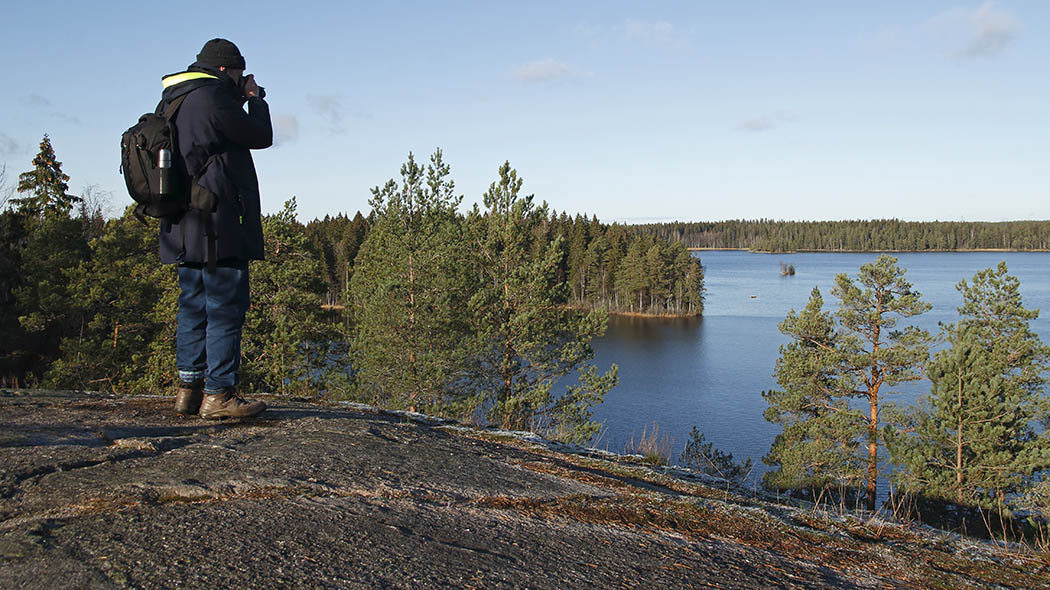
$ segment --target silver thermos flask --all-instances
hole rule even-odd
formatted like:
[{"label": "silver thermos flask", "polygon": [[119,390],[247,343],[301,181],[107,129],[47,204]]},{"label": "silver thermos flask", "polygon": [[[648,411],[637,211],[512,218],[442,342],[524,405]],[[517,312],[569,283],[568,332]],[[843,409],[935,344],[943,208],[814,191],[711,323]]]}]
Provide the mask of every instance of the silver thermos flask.
[{"label": "silver thermos flask", "polygon": [[171,178],[172,156],[170,149],[160,149],[158,152],[158,160],[157,164],[158,172],[158,192],[161,196],[171,193]]}]

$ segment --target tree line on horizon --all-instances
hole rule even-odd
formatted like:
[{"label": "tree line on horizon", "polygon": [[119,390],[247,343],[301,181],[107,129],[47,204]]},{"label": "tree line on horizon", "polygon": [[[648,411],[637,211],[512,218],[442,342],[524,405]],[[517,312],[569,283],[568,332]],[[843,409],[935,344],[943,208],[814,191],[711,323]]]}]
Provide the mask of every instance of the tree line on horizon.
[{"label": "tree line on horizon", "polygon": [[779,221],[767,219],[707,222],[675,222],[642,224],[631,226],[635,231],[660,239],[684,243],[688,248],[741,249],[763,252],[813,251],[864,251],[868,252],[986,250],[1050,250],[1050,221],[963,222],[957,221],[908,222],[896,219],[828,221]]},{"label": "tree line on horizon", "polygon": [[[263,216],[267,260],[251,262],[252,303],[244,329],[241,387],[248,391],[310,396],[322,391],[347,399],[455,417],[508,428],[537,430],[569,440],[585,440],[597,431],[589,411],[616,382],[616,367],[601,374],[592,364],[591,340],[604,333],[609,309],[643,313],[700,314],[703,302],[703,274],[699,261],[684,248],[579,216],[557,215],[520,192],[522,181],[507,163],[485,196],[485,205],[463,214],[440,149],[424,167],[410,154],[399,178],[373,188],[372,212],[299,223],[294,196],[279,213]],[[121,217],[106,219],[99,205],[69,194],[67,180],[46,135],[31,170],[19,176],[18,194],[0,214],[0,384],[162,394],[174,387],[174,341],[178,288],[174,268],[156,260],[156,227],[140,224],[128,208]]]}]

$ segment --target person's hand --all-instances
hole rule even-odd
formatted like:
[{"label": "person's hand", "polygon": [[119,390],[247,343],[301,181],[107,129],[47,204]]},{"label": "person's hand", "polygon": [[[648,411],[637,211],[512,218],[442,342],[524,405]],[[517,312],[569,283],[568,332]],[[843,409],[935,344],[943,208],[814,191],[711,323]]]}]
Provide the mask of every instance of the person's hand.
[{"label": "person's hand", "polygon": [[245,98],[257,97],[261,98],[266,95],[263,90],[255,81],[253,74],[249,74],[244,78],[243,90]]}]

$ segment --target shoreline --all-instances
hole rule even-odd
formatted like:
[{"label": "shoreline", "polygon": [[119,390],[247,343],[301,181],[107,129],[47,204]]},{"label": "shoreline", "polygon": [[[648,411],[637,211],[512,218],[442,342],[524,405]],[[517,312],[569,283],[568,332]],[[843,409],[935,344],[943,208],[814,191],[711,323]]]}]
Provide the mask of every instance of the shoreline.
[{"label": "shoreline", "polygon": [[699,317],[703,317],[702,313],[673,314],[663,313],[658,314],[638,312],[619,312],[607,311],[608,316],[631,317],[637,317],[651,319],[677,319]]},{"label": "shoreline", "polygon": [[[654,314],[656,313],[632,312],[616,312],[607,310],[607,314],[611,316],[634,317],[666,319],[673,319],[697,317],[702,317],[703,313],[686,313],[682,314],[664,313]],[[321,309],[328,311],[342,311],[346,306],[340,305],[322,304]],[[579,311],[589,311],[594,308],[578,307]]]},{"label": "shoreline", "polygon": [[846,253],[855,254],[906,253],[1028,253],[1049,253],[1050,249],[1020,249],[998,248],[964,249],[935,249],[913,250],[852,250],[838,249],[834,250],[824,249],[804,249],[783,251],[761,250],[756,250],[745,248],[687,247],[686,249],[691,252],[716,251],[740,251],[758,254],[786,254],[809,253]]}]

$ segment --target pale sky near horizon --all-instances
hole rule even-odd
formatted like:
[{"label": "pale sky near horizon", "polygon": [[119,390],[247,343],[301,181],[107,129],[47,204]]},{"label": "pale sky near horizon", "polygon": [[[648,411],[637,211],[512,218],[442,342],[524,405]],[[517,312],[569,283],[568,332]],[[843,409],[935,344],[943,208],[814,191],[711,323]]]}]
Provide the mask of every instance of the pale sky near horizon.
[{"label": "pale sky near horizon", "polygon": [[0,36],[5,75],[0,100],[0,165],[6,165],[8,184],[28,169],[43,134],[48,132],[75,194],[91,184],[111,193],[114,209],[130,203],[119,172],[118,136],[160,98],[160,76],[185,69],[208,38],[225,37],[239,45],[250,71],[267,90],[278,142],[273,148],[255,153],[265,212],[275,212],[294,194],[303,222],[326,214],[368,212],[369,189],[397,175],[409,151],[423,161],[440,146],[467,208],[480,200],[506,159],[525,180],[524,192],[562,212],[595,214],[604,221],[701,221],[740,218],[962,220],[1050,219],[1050,1],[805,2],[759,1],[725,2],[213,2],[147,3],[122,1],[16,3],[5,10]]}]

